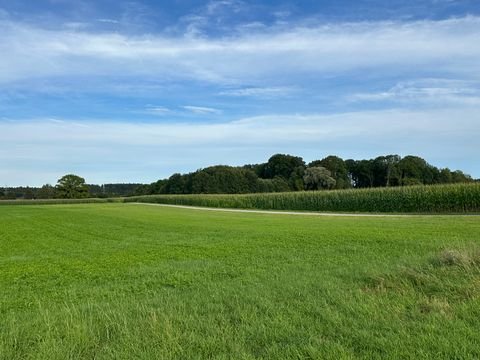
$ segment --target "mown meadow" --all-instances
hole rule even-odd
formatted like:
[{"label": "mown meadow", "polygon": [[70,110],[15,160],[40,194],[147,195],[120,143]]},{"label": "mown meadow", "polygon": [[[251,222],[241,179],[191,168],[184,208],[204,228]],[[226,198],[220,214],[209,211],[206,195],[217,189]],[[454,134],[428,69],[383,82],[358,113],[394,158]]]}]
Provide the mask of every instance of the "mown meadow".
[{"label": "mown meadow", "polygon": [[209,212],[120,203],[35,206],[0,206],[0,359],[319,359],[362,358],[443,359],[480,357],[480,250],[480,221],[478,216],[338,217],[316,217],[261,214]]}]

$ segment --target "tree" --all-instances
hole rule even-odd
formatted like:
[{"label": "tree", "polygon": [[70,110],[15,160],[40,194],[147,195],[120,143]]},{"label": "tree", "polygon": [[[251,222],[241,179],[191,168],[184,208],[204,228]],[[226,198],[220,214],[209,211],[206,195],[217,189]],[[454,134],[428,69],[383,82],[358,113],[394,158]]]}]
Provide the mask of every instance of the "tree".
[{"label": "tree", "polygon": [[331,172],[331,177],[335,179],[336,183],[335,187],[336,189],[351,188],[351,182],[348,173],[347,167],[345,161],[341,158],[337,156],[331,155],[321,160],[317,160],[312,162],[307,166],[312,167],[323,167]]},{"label": "tree", "polygon": [[305,170],[304,181],[306,189],[309,190],[330,189],[334,187],[336,183],[335,179],[331,177],[331,172],[323,167],[310,167]]},{"label": "tree", "polygon": [[252,170],[245,168],[218,165],[199,170],[192,174],[192,193],[249,193],[256,192],[257,188],[257,175]]},{"label": "tree", "polygon": [[57,196],[60,198],[74,199],[75,198],[85,198],[89,196],[88,187],[85,182],[85,179],[76,175],[72,174],[68,174],[59,179],[57,183],[56,188]]},{"label": "tree", "polygon": [[372,169],[374,177],[374,187],[384,187],[395,186],[399,185],[400,181],[400,177],[398,167],[399,162],[401,161],[401,157],[398,155],[389,155],[385,156],[379,156],[373,160]]},{"label": "tree", "polygon": [[401,159],[398,165],[399,172],[400,176],[400,184],[403,185],[431,184],[433,182],[433,178],[432,174],[431,167],[424,159],[417,156],[408,155]]},{"label": "tree", "polygon": [[186,191],[187,179],[187,175],[183,175],[179,173],[175,173],[168,179],[163,188],[163,192],[167,194],[180,194],[187,193]]},{"label": "tree", "polygon": [[373,187],[374,185],[373,160],[354,160],[350,159],[345,161],[348,173],[354,187],[357,188],[362,188]]},{"label": "tree", "polygon": [[49,184],[44,184],[37,192],[37,197],[40,199],[51,199],[55,198],[56,193],[55,192],[55,187]]},{"label": "tree", "polygon": [[293,171],[290,176],[288,180],[289,188],[290,190],[297,191],[304,190],[304,183],[303,178],[305,170],[306,169],[302,166],[297,166]]},{"label": "tree", "polygon": [[451,173],[452,177],[452,182],[455,183],[461,183],[472,182],[473,180],[470,175],[468,175],[464,174],[461,170],[457,170]]},{"label": "tree", "polygon": [[33,189],[29,187],[26,187],[23,193],[23,199],[27,199],[32,200],[30,199],[35,199],[35,194]]},{"label": "tree", "polygon": [[290,188],[288,183],[284,178],[280,177],[276,177],[272,179],[269,179],[257,178],[257,183],[256,192],[264,193],[273,192],[286,192],[290,191]]},{"label": "tree", "polygon": [[280,154],[276,154],[271,157],[268,161],[264,169],[264,173],[261,177],[269,179],[272,179],[277,176],[283,177],[284,179],[288,181],[293,173],[297,170],[298,167],[305,168],[305,163],[301,157],[297,157],[289,155]]}]

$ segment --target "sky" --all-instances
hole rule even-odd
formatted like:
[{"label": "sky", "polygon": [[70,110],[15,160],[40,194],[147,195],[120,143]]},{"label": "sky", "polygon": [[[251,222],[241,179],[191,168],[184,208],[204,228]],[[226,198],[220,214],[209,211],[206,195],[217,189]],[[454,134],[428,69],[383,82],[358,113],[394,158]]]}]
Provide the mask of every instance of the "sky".
[{"label": "sky", "polygon": [[71,0],[0,0],[0,186],[40,186],[46,183],[54,184],[64,174],[73,173],[84,177],[88,183],[142,182],[149,183],[178,172],[189,172],[215,164],[238,165],[264,162],[274,153],[287,153],[303,157],[308,162],[334,154],[346,159],[364,159],[388,154],[419,155],[435,166],[462,170],[480,179],[480,2],[476,0],[279,0],[175,0],[167,1]]}]

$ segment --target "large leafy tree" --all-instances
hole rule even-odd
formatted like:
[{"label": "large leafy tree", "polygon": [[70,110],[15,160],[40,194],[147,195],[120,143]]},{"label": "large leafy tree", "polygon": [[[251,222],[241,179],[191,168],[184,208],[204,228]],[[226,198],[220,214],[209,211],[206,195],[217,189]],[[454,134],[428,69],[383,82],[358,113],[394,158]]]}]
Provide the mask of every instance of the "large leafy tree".
[{"label": "large leafy tree", "polygon": [[400,176],[398,167],[401,160],[401,157],[398,155],[389,155],[385,156],[379,156],[373,160],[372,169],[374,177],[374,186],[380,187],[396,186],[400,184]]},{"label": "large leafy tree", "polygon": [[331,189],[335,187],[336,181],[331,175],[332,175],[330,171],[323,167],[310,167],[305,170],[304,181],[306,189],[310,190]]},{"label": "large leafy tree", "polygon": [[293,173],[297,172],[299,167],[304,169],[305,163],[301,157],[294,156],[281,154],[276,154],[271,157],[268,161],[264,169],[264,173],[262,177],[272,179],[277,176],[284,178],[285,180],[289,180],[292,174]]},{"label": "large leafy tree", "polygon": [[85,198],[89,196],[88,187],[85,182],[85,179],[79,176],[72,174],[68,174],[59,179],[56,186],[56,192],[58,197],[61,198],[73,199],[78,198]]},{"label": "large leafy tree", "polygon": [[401,185],[431,184],[433,182],[431,166],[422,158],[415,156],[408,155],[401,159],[398,165],[399,172],[400,176]]},{"label": "large leafy tree", "polygon": [[350,159],[345,161],[346,167],[354,187],[359,188],[373,187],[374,183],[373,160],[354,160]]},{"label": "large leafy tree", "polygon": [[190,193],[187,190],[189,179],[188,180],[189,175],[183,175],[179,173],[176,173],[171,176],[170,177],[163,187],[163,191],[168,194],[177,194]]},{"label": "large leafy tree", "polygon": [[321,160],[317,160],[312,162],[307,166],[312,167],[323,167],[330,171],[332,176],[336,181],[335,189],[351,188],[351,181],[348,175],[348,170],[345,161],[341,158],[337,156],[331,155],[326,157]]}]

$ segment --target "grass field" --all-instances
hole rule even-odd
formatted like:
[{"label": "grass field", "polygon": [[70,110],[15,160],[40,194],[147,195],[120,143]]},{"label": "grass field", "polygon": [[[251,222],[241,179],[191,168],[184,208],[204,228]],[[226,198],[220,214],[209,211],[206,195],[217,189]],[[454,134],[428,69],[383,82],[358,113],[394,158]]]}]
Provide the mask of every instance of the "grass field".
[{"label": "grass field", "polygon": [[41,206],[0,206],[0,359],[308,359],[375,358],[430,359],[480,358],[480,218],[476,216],[436,216],[367,218],[321,217],[209,212],[130,204],[81,204]]}]

